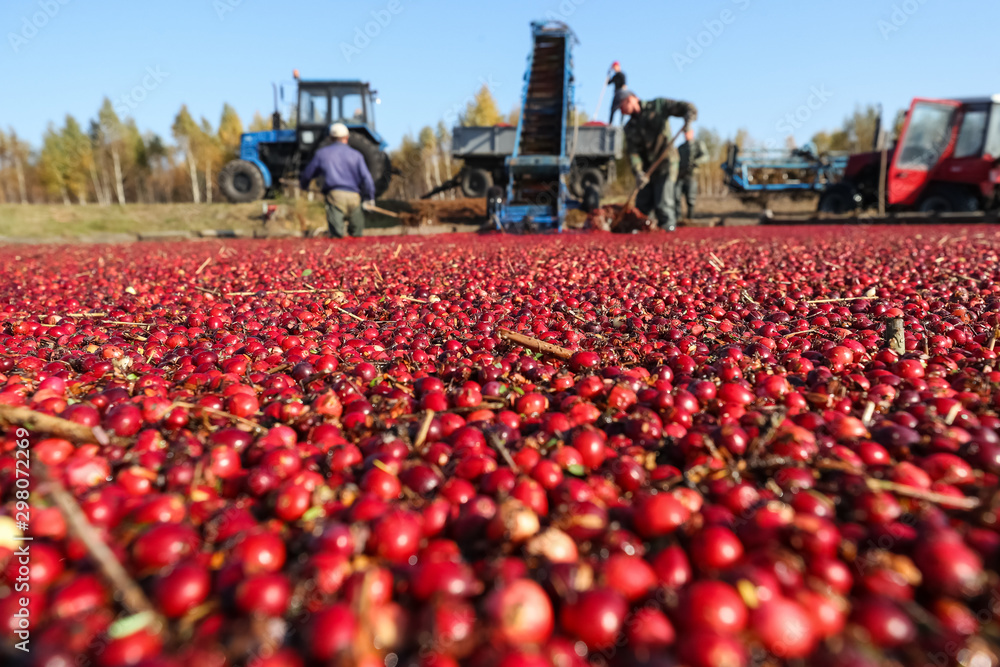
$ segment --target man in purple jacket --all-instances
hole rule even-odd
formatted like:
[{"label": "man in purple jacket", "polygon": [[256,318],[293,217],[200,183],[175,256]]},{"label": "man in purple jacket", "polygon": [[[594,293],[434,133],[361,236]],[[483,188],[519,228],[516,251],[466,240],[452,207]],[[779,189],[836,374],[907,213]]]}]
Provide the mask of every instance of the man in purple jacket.
[{"label": "man in purple jacket", "polygon": [[[329,130],[334,143],[318,150],[313,158],[301,175],[300,181],[303,189],[307,188],[320,171],[323,175],[322,190],[325,196],[328,227],[332,237],[343,238],[348,231],[352,237],[359,237],[363,235],[365,221],[362,200],[367,203],[374,201],[374,185],[372,177],[362,154],[348,145],[349,130],[343,123],[334,123]],[[345,229],[345,217],[349,223],[349,231]]]}]

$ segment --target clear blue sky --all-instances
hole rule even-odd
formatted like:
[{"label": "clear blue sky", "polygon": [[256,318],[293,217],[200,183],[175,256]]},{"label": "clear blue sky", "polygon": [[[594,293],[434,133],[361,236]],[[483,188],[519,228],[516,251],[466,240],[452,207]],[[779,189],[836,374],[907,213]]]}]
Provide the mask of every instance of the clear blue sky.
[{"label": "clear blue sky", "polygon": [[[613,0],[508,0],[502,3],[416,0],[1,0],[0,5],[0,126],[11,126],[37,147],[47,123],[72,112],[80,121],[94,116],[104,95],[122,104],[122,96],[147,83],[130,101],[139,127],[168,136],[171,122],[181,104],[216,124],[224,101],[233,104],[244,119],[271,111],[271,81],[288,80],[294,67],[306,78],[362,78],[379,89],[378,128],[391,144],[446,116],[452,119],[483,81],[490,81],[503,112],[518,102],[532,19],[563,16],[581,39],[575,53],[578,105],[593,114],[610,61],[620,59],[631,87],[642,97],[664,96],[692,101],[699,107],[699,124],[729,136],[744,126],[755,140],[783,143],[789,129],[800,144],[818,130],[834,127],[859,103],[883,103],[890,114],[914,96],[966,96],[1000,92],[1000,49],[995,48],[1000,4],[990,0],[845,0],[807,3],[800,0]],[[341,51],[376,12],[389,21],[369,43],[348,59]],[[25,27],[33,18],[44,27]],[[146,73],[160,71],[159,82]]]}]

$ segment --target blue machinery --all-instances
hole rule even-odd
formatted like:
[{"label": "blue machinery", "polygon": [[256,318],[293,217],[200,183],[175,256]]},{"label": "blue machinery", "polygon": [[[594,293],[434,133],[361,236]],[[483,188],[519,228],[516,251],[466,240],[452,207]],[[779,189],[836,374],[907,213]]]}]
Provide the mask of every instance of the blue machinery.
[{"label": "blue machinery", "polygon": [[554,227],[561,232],[567,208],[567,179],[573,157],[567,154],[567,129],[574,96],[571,49],[575,36],[565,24],[557,22],[532,22],[533,49],[529,55],[513,152],[504,162],[509,176],[505,196],[501,200],[494,191],[488,198],[491,216],[498,230],[508,226],[520,225],[528,229]]},{"label": "blue machinery", "polygon": [[722,164],[726,185],[737,194],[752,194],[821,192],[828,184],[841,180],[847,165],[848,154],[834,153],[817,157],[811,146],[787,151],[752,149],[739,151],[734,145],[730,145],[726,161]]}]

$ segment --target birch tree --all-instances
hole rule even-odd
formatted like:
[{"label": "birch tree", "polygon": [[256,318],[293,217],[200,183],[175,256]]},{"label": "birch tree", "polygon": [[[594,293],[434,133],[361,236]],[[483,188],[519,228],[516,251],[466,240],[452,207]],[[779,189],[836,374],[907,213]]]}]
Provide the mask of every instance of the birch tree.
[{"label": "birch tree", "polygon": [[197,173],[197,146],[200,130],[188,111],[187,106],[183,104],[176,117],[172,127],[172,131],[180,149],[184,154],[188,166],[191,185],[193,203],[200,203],[201,199]]}]

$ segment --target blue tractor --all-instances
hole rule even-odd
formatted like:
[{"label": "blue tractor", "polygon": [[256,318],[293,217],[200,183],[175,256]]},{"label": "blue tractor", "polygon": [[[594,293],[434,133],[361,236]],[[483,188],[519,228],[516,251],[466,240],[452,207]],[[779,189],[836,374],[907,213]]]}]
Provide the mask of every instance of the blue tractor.
[{"label": "blue tractor", "polygon": [[284,182],[297,182],[299,173],[310,161],[317,150],[330,142],[329,127],[334,122],[344,123],[350,129],[349,144],[363,154],[374,181],[376,196],[381,196],[388,187],[392,175],[396,173],[386,152],[387,144],[375,130],[374,107],[378,100],[366,81],[304,81],[296,77],[297,90],[294,127],[284,127],[277,107],[272,119],[272,130],[242,134],[239,158],[228,163],[219,173],[219,187],[225,198],[234,203],[252,202],[275,194]]}]

